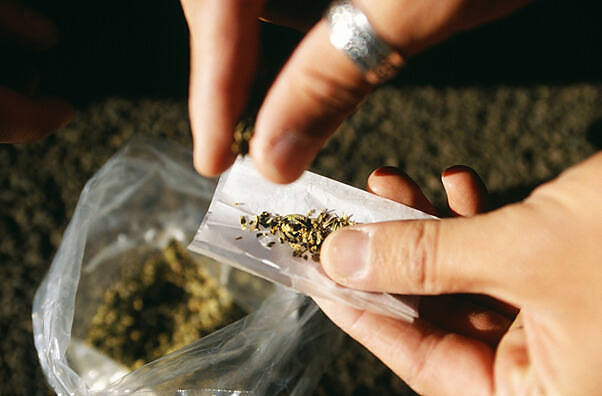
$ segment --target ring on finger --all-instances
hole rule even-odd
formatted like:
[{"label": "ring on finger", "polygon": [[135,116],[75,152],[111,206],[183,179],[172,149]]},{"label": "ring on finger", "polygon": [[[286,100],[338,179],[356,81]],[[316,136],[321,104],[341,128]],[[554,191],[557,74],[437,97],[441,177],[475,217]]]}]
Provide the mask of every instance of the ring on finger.
[{"label": "ring on finger", "polygon": [[347,54],[355,64],[363,73],[367,81],[372,84],[379,84],[393,77],[405,62],[401,54],[378,37],[365,14],[348,0],[338,0],[333,2],[326,12],[325,18],[330,28],[330,41],[333,46]]}]

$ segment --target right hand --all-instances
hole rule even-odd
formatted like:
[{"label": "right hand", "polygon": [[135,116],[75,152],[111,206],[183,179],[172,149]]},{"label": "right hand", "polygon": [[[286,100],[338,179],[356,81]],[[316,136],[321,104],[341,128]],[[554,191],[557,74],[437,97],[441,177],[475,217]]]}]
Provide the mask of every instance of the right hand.
[{"label": "right hand", "polygon": [[[44,97],[33,97],[9,88],[0,85],[0,143],[24,143],[38,140],[44,137],[69,123],[73,117],[74,111],[71,105],[59,99]],[[43,16],[13,1],[7,0],[0,0],[0,53],[3,47],[16,44],[29,47],[35,50],[44,50],[54,45],[57,40],[57,33],[53,24]],[[15,76],[1,76],[5,78],[11,79]]]},{"label": "right hand", "polygon": [[[326,141],[343,121],[372,89],[349,58],[330,44],[327,23],[319,20],[327,1],[275,0],[181,0],[190,31],[191,51],[191,67],[189,107],[194,145],[194,162],[196,170],[206,176],[216,176],[228,168],[235,159],[230,149],[235,125],[245,106],[257,64],[258,50],[258,17],[304,30],[314,25],[297,48],[271,87],[259,112],[249,152],[260,172],[271,181],[282,183],[292,182],[305,170]],[[480,0],[354,0],[367,16],[378,34],[408,58],[458,32],[503,16],[531,0],[484,1]]]},{"label": "right hand", "polygon": [[[602,388],[602,257],[602,151],[587,160],[566,170],[557,178],[540,186],[524,201],[482,214],[484,189],[473,171],[445,172],[443,181],[451,210],[462,217],[434,220],[395,221],[348,226],[330,234],[322,246],[320,261],[326,273],[338,284],[362,291],[422,295],[420,317],[410,324],[322,299],[317,300],[322,309],[335,323],[379,358],[420,394],[565,395],[599,395]],[[372,174],[368,187],[377,194],[432,213],[432,208],[415,183],[400,174],[386,176]]]}]

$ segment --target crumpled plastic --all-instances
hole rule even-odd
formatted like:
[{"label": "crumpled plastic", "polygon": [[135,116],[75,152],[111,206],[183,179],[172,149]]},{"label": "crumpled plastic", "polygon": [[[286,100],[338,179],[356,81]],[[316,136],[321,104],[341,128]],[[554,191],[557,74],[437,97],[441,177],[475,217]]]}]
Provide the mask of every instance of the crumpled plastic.
[{"label": "crumpled plastic", "polygon": [[266,283],[260,288],[246,274],[209,259],[203,259],[203,265],[226,286],[239,306],[253,313],[175,352],[155,360],[132,372],[84,342],[86,331],[103,293],[120,271],[121,255],[135,253],[143,256],[163,248],[173,239],[186,243],[190,240],[213,195],[215,183],[198,175],[193,169],[190,152],[168,142],[137,139],[109,160],[86,184],[72,218],[48,272],[35,295],[32,312],[34,340],[41,366],[51,387],[60,395],[116,395],[127,394],[162,395],[269,395],[282,393],[296,395],[310,394],[341,341],[341,334],[323,315],[311,300],[299,294]]}]

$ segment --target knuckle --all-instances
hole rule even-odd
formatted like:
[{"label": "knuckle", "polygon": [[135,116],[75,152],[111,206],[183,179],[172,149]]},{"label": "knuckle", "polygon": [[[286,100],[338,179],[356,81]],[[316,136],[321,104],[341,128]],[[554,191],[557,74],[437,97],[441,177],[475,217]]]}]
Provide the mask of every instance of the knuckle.
[{"label": "knuckle", "polygon": [[410,227],[408,238],[409,243],[405,251],[407,252],[405,259],[407,264],[404,266],[409,270],[407,275],[414,286],[425,293],[430,294],[436,294],[444,288],[438,275],[437,253],[438,251],[438,242],[440,222],[435,220],[433,221],[418,221],[413,223],[413,227]]}]

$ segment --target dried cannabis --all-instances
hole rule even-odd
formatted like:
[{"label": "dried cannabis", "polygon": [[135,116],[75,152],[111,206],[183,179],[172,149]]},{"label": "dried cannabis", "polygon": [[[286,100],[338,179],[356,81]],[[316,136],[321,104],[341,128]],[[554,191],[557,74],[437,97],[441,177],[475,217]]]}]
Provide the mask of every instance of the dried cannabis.
[{"label": "dried cannabis", "polygon": [[[344,216],[340,217],[329,211],[324,210],[315,216],[315,210],[311,210],[306,215],[296,214],[291,214],[282,216],[264,211],[260,214],[251,217],[241,216],[240,223],[242,230],[256,231],[258,238],[268,236],[267,232],[260,231],[268,231],[270,234],[278,237],[280,243],[286,242],[293,250],[292,256],[297,257],[301,257],[306,260],[310,257],[315,261],[319,261],[321,245],[328,235],[332,232],[342,227],[357,224],[350,220],[350,216]],[[269,248],[273,247],[276,242],[270,240],[265,246]]]},{"label": "dried cannabis", "polygon": [[253,134],[253,119],[241,121],[236,125],[233,136],[233,142],[231,146],[231,150],[235,156],[239,154],[244,155],[248,154],[249,148],[249,142]]},{"label": "dried cannabis", "polygon": [[231,295],[215,279],[211,277],[189,256],[184,248],[176,242],[172,242],[164,251],[156,254],[145,261],[140,271],[124,274],[123,279],[106,291],[88,330],[87,341],[114,359],[132,369],[137,368],[148,362],[186,345],[244,316],[244,312],[233,303]]}]

